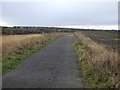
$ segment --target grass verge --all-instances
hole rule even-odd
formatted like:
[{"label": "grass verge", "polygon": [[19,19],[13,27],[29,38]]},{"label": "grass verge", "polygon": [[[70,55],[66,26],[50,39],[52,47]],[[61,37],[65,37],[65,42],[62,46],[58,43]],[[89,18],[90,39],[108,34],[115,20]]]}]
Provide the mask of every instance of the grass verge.
[{"label": "grass verge", "polygon": [[83,76],[84,81],[85,79],[86,87],[89,88],[115,88],[115,87],[117,88],[120,81],[119,74],[120,76],[119,70],[120,66],[119,65],[119,61],[118,54],[117,52],[113,52],[108,50],[103,46],[105,45],[100,45],[93,41],[89,38],[84,36],[83,34],[79,33],[74,33],[74,48],[77,54],[79,62],[80,63]]},{"label": "grass verge", "polygon": [[29,48],[25,48],[19,49],[7,55],[4,55],[2,58],[2,74],[4,74],[9,71],[15,69],[18,64],[24,60],[24,59],[38,51],[42,48],[46,46],[50,43],[56,40],[62,36],[55,36],[57,37],[53,37],[53,38],[43,42],[42,44],[38,44],[33,46],[34,47]]},{"label": "grass verge", "polygon": [[[101,74],[97,72],[92,68],[92,65],[87,61],[89,60],[83,57],[83,53],[87,53],[89,50],[88,46],[87,48],[86,45],[80,44],[79,45],[78,43],[74,45],[74,48],[77,54],[80,65],[82,72],[83,79],[85,80],[85,84],[87,88],[103,88],[108,87],[106,86],[110,84],[106,82],[108,81],[108,80],[97,78],[98,76],[96,78],[96,73],[97,75]],[[82,51],[80,52],[76,51],[79,49]]]}]

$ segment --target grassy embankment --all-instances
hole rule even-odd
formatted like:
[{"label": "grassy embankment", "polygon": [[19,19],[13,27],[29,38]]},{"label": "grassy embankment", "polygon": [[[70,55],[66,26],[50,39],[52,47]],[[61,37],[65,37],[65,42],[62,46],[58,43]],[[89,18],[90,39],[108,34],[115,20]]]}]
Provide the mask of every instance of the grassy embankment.
[{"label": "grassy embankment", "polygon": [[118,57],[119,53],[114,51],[114,52],[105,48],[106,47],[102,44],[99,44],[95,42],[88,37],[86,37],[82,34],[80,32],[76,32],[75,34],[74,32],[74,47],[78,56],[78,59],[80,63],[83,76],[84,81],[85,79],[86,87],[93,88],[111,88],[118,87],[118,86],[120,82],[120,77],[119,79],[120,74],[119,70],[120,66],[119,58]]},{"label": "grassy embankment", "polygon": [[3,75],[4,73],[9,71],[13,69],[15,69],[15,68],[17,65],[18,64],[24,59],[32,54],[33,54],[39,50],[43,47],[47,45],[51,42],[57,39],[61,36],[65,34],[61,33],[51,33],[49,34],[38,34],[22,35],[3,35],[2,38],[2,71]]}]

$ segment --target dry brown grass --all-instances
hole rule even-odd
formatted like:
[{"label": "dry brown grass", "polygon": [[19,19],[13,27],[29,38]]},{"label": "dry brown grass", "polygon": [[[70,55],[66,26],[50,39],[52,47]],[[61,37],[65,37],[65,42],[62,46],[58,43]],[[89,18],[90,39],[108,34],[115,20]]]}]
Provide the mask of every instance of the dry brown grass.
[{"label": "dry brown grass", "polygon": [[[87,61],[92,68],[96,73],[95,78],[98,79],[103,79],[108,78],[105,80],[109,80],[106,82],[110,84],[109,87],[113,87],[117,86],[117,85],[120,81],[120,59],[118,58],[119,54],[116,50],[116,52],[113,52],[105,48],[105,46],[101,44],[101,45],[98,44],[90,39],[91,38],[86,37],[81,33],[76,32],[75,34],[74,32],[75,43],[84,44],[82,45],[87,47],[85,48],[88,48],[86,52],[80,48],[79,49],[79,45],[78,48],[77,52],[78,52],[80,56],[78,56],[86,59],[87,59]],[[97,74],[98,72],[99,74],[99,75]],[[105,76],[106,74],[107,76],[107,77]]]},{"label": "dry brown grass", "polygon": [[53,33],[49,34],[32,34],[28,35],[30,34],[26,35],[3,35],[2,38],[2,42],[0,42],[1,43],[2,43],[1,45],[0,43],[0,47],[2,45],[2,51],[3,55],[6,54],[11,53],[16,50],[18,49],[27,48],[25,47],[29,48],[34,46],[34,45],[43,43],[43,42],[51,39],[56,36],[62,35],[62,33]]},{"label": "dry brown grass", "polygon": [[42,48],[44,47],[53,41],[59,38],[59,36],[66,34],[64,33],[50,33],[46,34],[36,34],[20,35],[13,35],[1,36],[3,37],[2,40],[2,45],[1,44],[0,46],[2,46],[2,52],[3,52],[2,55],[3,53],[2,58],[2,71],[3,75],[4,73],[9,71],[15,69],[18,64],[24,60],[24,59],[38,51]]}]

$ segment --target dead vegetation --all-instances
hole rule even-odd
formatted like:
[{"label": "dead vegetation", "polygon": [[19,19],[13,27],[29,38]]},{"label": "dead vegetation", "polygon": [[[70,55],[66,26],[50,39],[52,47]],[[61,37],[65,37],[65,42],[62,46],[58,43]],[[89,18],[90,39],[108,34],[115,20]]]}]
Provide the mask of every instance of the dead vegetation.
[{"label": "dead vegetation", "polygon": [[75,32],[74,35],[75,46],[74,46],[76,51],[78,55],[79,60],[81,64],[81,68],[83,72],[83,76],[86,81],[87,85],[87,87],[97,88],[110,87],[116,87],[120,86],[118,85],[120,81],[120,73],[119,71],[120,67],[119,54],[116,50],[116,52],[113,52],[105,48],[105,46],[101,44],[98,44],[90,39],[91,38],[85,37],[82,33],[78,32]]},{"label": "dead vegetation", "polygon": [[51,33],[49,34],[34,34],[20,35],[3,35],[2,38],[2,43],[1,41],[2,45],[1,43],[2,47],[2,54],[4,55],[10,53],[11,53],[16,50],[18,49],[29,48],[30,48],[37,44],[41,44],[46,41],[52,39],[54,37],[62,35],[62,33]]},{"label": "dead vegetation", "polygon": [[88,37],[99,44],[104,44],[105,48],[106,48],[113,51],[119,50],[119,54],[120,52],[120,40],[119,36],[120,32],[118,31],[113,31],[115,32],[111,31],[82,31],[82,34],[87,37]]},{"label": "dead vegetation", "polygon": [[40,50],[40,49],[44,47],[53,41],[57,39],[61,36],[65,34],[66,33],[45,33],[43,34],[35,34],[19,35],[3,35],[2,37],[2,41],[0,47],[2,46],[2,74],[4,74],[9,71],[15,69],[18,64],[20,63],[26,58]]}]

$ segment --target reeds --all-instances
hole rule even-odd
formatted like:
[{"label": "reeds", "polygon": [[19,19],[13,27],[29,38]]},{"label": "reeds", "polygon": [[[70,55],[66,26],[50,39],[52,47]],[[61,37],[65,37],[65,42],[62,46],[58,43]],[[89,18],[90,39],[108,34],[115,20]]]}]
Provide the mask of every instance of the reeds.
[{"label": "reeds", "polygon": [[[94,73],[93,73],[95,77],[93,78],[96,78],[96,82],[97,80],[104,81],[106,82],[106,86],[104,87],[118,87],[118,83],[120,82],[120,60],[118,56],[119,56],[119,54],[116,50],[116,52],[113,52],[105,48],[105,47],[102,43],[101,45],[96,43],[97,42],[92,41],[90,38],[86,37],[81,33],[79,32],[75,32],[77,33],[74,33],[75,47],[77,48],[76,50],[79,56],[79,59],[83,59],[87,60],[87,62],[90,66],[93,72],[96,72]],[[100,85],[95,85],[98,86]]]},{"label": "reeds", "polygon": [[11,53],[18,49],[29,48],[30,48],[37,44],[41,44],[46,41],[52,39],[52,38],[63,34],[59,33],[50,33],[48,34],[35,34],[21,35],[3,35],[2,37],[2,41],[0,45],[1,46],[2,45],[2,52],[3,55]]}]

